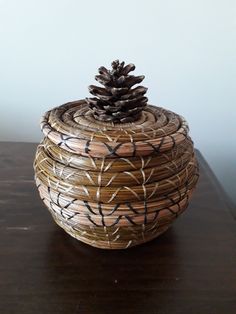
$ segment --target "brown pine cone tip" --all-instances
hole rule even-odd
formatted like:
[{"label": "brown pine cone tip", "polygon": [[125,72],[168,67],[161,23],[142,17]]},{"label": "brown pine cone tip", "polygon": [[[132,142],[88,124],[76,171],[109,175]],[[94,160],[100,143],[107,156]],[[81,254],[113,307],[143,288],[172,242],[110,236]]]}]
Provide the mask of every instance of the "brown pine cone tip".
[{"label": "brown pine cone tip", "polygon": [[148,88],[142,86],[132,87],[137,84],[142,82],[145,76],[137,76],[129,75],[129,73],[135,69],[135,64],[129,64],[125,65],[125,63],[118,60],[116,60],[111,63],[112,69],[110,70],[102,66],[98,69],[99,75],[95,75],[95,79],[105,87],[99,87],[91,84],[88,88],[90,93],[96,97],[86,98],[86,101],[95,119],[106,122],[123,123],[132,122],[136,120],[140,117],[142,111],[147,104],[148,99],[144,96]]}]

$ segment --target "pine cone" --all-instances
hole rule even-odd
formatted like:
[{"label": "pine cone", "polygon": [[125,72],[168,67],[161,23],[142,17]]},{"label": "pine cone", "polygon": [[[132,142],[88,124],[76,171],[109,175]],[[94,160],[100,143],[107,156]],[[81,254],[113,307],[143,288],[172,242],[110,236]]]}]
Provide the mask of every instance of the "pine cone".
[{"label": "pine cone", "polygon": [[112,70],[108,70],[103,66],[98,69],[99,75],[95,75],[95,79],[105,87],[99,87],[94,85],[90,85],[89,88],[90,93],[96,97],[86,98],[86,100],[93,114],[94,118],[101,121],[119,123],[133,122],[139,118],[143,109],[146,105],[148,100],[144,95],[147,91],[147,87],[139,86],[132,89],[132,86],[143,81],[144,76],[137,76],[129,75],[129,73],[135,69],[135,64],[129,64],[125,66],[124,62],[119,63],[119,59],[111,62]]}]

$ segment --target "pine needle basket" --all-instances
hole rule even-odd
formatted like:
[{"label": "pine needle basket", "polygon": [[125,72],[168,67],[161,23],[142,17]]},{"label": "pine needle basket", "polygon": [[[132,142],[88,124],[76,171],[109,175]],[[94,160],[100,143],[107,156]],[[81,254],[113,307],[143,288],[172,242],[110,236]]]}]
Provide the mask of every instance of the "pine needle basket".
[{"label": "pine needle basket", "polygon": [[69,234],[80,241],[99,248],[110,249],[125,249],[152,240],[168,229],[176,218],[187,208],[189,200],[196,185],[199,175],[198,164],[194,152],[193,143],[188,134],[188,124],[182,116],[162,108],[149,105],[145,105],[133,121],[124,122],[97,120],[87,99],[63,104],[45,113],[41,120],[41,128],[45,137],[37,149],[34,165],[36,182],[40,196],[52,215],[54,221]]}]

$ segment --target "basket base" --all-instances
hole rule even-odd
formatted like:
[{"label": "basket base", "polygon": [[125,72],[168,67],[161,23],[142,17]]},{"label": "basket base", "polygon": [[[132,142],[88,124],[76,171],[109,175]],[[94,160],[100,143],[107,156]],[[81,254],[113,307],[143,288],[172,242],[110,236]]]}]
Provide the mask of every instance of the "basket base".
[{"label": "basket base", "polygon": [[140,245],[144,243],[148,242],[156,238],[162,234],[170,228],[172,224],[172,222],[166,223],[162,225],[159,225],[158,228],[153,230],[153,233],[149,233],[148,235],[143,235],[138,238],[122,241],[117,242],[107,240],[107,241],[98,240],[90,239],[84,236],[79,232],[75,232],[75,230],[62,223],[61,221],[56,219],[53,217],[58,226],[60,226],[67,233],[74,238],[84,243],[97,248],[104,249],[125,249],[130,248],[134,246]]}]

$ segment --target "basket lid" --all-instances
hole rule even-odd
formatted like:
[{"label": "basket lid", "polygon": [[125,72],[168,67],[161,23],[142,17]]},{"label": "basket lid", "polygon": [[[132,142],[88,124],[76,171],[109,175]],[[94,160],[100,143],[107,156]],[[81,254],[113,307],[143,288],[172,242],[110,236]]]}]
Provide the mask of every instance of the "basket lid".
[{"label": "basket lid", "polygon": [[43,132],[53,143],[66,150],[76,154],[101,158],[112,157],[145,156],[166,151],[185,140],[188,135],[188,126],[184,118],[173,112],[147,104],[147,98],[145,95],[147,88],[142,86],[132,87],[144,80],[144,76],[135,76],[128,74],[136,68],[133,64],[124,65],[126,64],[117,60],[112,62],[112,69],[108,70],[104,67],[99,67],[99,74],[94,78],[105,86],[99,87],[92,85],[89,86],[89,90],[94,97],[67,103],[61,106],[55,108],[45,113],[41,120],[41,128]]}]

